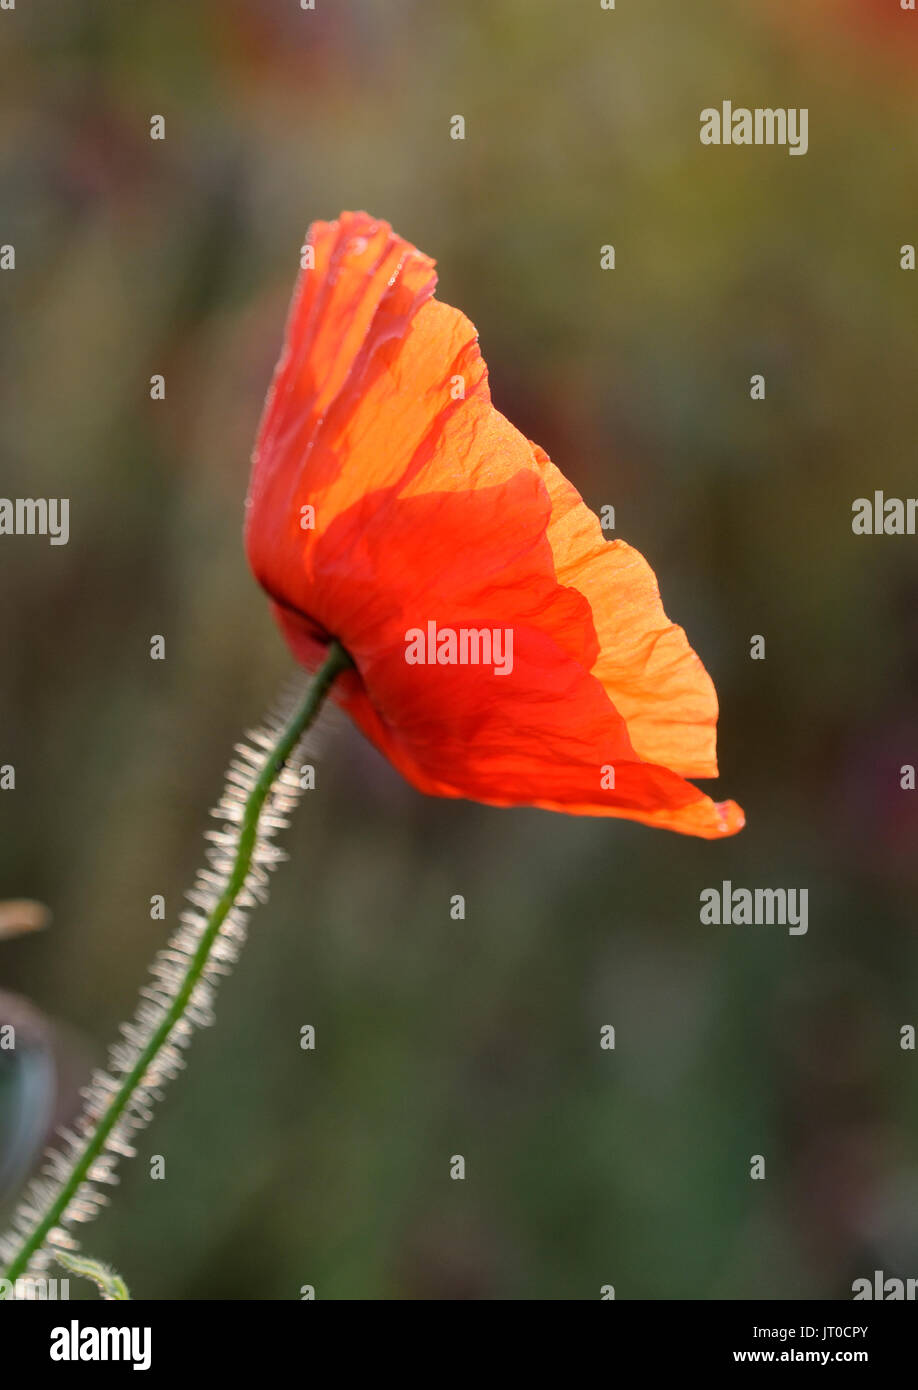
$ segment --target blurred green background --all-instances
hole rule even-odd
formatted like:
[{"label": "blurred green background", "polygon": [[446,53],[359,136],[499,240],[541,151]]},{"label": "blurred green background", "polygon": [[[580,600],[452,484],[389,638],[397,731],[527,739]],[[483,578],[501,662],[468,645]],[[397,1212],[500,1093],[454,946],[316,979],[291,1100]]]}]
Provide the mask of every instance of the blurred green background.
[{"label": "blurred green background", "polygon": [[[652,562],[670,615],[684,625],[716,681],[721,702],[719,793],[743,804],[749,824],[739,838],[713,845],[627,824],[423,800],[340,717],[323,720],[318,777],[284,842],[290,853],[217,1010],[85,1245],[120,1269],[138,1298],[298,1298],[301,1284],[338,1299],[594,1299],[608,1282],[620,1298],[849,1298],[855,1276],[918,1276],[918,1061],[898,1045],[901,1026],[918,1023],[918,793],[899,789],[899,766],[918,762],[918,537],[854,537],[850,503],[862,494],[915,495],[917,276],[899,269],[899,245],[918,241],[918,18],[880,1],[742,7],[724,0],[622,0],[613,14],[594,0],[317,0],[223,0],[135,5],[38,1],[0,14],[0,242],[16,245],[16,272],[0,273],[0,463],[4,496],[70,496],[71,541],[0,540],[0,763],[16,764],[17,789],[0,793],[0,897],[37,897],[55,914],[49,931],[0,945],[0,988],[29,1000],[55,1031],[62,1108],[129,1010],[166,924],[149,920],[149,895],[163,893],[174,923],[233,741],[269,704],[291,663],[242,555],[241,523],[250,452],[307,223],[363,206],[439,260],[441,294],[478,324],[496,402]],[[738,105],[808,107],[810,153],[700,146],[699,111],[728,98]],[[810,931],[700,925],[699,892],[727,877],[737,885],[809,888]],[[6,1063],[7,1145],[17,1077]],[[167,660],[149,660],[151,634],[166,635]],[[151,374],[166,374],[166,400],[149,400]],[[766,401],[750,401],[749,377],[766,375]],[[766,1181],[750,1181],[750,1155],[766,1156]],[[453,893],[466,895],[467,920],[449,919]],[[600,270],[602,244],[616,245],[617,270]],[[449,139],[451,115],[466,116],[466,141]],[[448,1178],[454,1153],[466,1156],[466,1182]],[[749,660],[751,635],[766,636],[766,660]],[[299,1050],[305,1023],[317,1027],[317,1051]],[[166,117],[166,140],[149,140],[151,115]],[[616,1051],[599,1049],[604,1023],[616,1026]],[[166,1181],[149,1179],[154,1154],[166,1156]]]}]

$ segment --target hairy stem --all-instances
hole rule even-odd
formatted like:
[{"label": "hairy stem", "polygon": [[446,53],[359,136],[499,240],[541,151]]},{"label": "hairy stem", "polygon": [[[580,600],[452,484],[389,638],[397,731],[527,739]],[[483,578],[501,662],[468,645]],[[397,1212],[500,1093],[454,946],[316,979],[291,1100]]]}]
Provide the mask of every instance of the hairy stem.
[{"label": "hairy stem", "polygon": [[156,1026],[84,1139],[68,1157],[66,1171],[60,1174],[53,1199],[26,1233],[9,1261],[3,1277],[12,1283],[29,1269],[29,1265],[89,1180],[109,1141],[160,1054],[183,1019],[196,988],[204,974],[220,932],[247,885],[258,840],[259,822],[267,797],[304,733],[309,729],[337,675],[352,664],[346,651],[334,641],[299,707],[282,728],[242,806],[234,858],[219,899],[212,906],[194,952],[190,955],[182,978]]}]

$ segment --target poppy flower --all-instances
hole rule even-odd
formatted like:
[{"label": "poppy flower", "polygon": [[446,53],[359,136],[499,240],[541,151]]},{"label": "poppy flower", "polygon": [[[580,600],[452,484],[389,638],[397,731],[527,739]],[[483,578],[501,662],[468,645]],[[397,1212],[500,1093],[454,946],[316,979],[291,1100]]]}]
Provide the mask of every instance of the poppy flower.
[{"label": "poppy flower", "polygon": [[502,806],[526,804],[568,813],[622,817],[711,839],[737,832],[745,821],[735,802],[716,803],[684,778],[716,776],[716,697],[712,682],[681,629],[667,620],[651,567],[623,540],[606,541],[598,520],[552,462],[493,406],[475,328],[461,312],[435,299],[434,261],[366,213],[343,213],[338,221],[313,225],[255,447],[246,518],[246,552],[293,653],[308,669],[317,668],[332,638],[339,640],[354,662],[336,681],[332,695],[410,783],[423,792]]}]

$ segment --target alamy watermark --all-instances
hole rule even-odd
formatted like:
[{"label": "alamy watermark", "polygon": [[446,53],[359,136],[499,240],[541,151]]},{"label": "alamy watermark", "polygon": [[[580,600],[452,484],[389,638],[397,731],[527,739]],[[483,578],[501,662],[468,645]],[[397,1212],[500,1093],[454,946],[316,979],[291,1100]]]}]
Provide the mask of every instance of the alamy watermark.
[{"label": "alamy watermark", "polygon": [[87,1361],[92,1362],[124,1361],[131,1364],[134,1370],[148,1370],[152,1360],[151,1327],[121,1326],[82,1326],[77,1319],[71,1319],[69,1326],[59,1326],[52,1329],[50,1335],[50,1359],[61,1362]]},{"label": "alamy watermark", "polygon": [[495,676],[507,676],[513,671],[513,628],[440,628],[435,620],[429,620],[425,628],[412,628],[405,632],[405,661],[409,664],[444,665],[476,665],[493,666]]},{"label": "alamy watermark", "polygon": [[871,498],[864,497],[855,499],[852,504],[852,532],[857,535],[915,535],[918,522],[918,498],[886,497],[882,490],[876,490]]},{"label": "alamy watermark", "polygon": [[69,538],[70,499],[66,498],[0,498],[0,535],[36,535],[48,536],[51,545],[67,545]]},{"label": "alamy watermark", "polygon": [[0,1299],[13,1299],[23,1301],[49,1301],[70,1300],[70,1284],[67,1278],[58,1279],[41,1276],[28,1277],[24,1276],[12,1281],[0,1277]]},{"label": "alamy watermark", "polygon": [[808,930],[808,889],[761,888],[751,889],[733,888],[731,880],[722,881],[721,888],[705,888],[700,893],[700,920],[702,924],[729,925],[787,925],[790,936],[806,934]]},{"label": "alamy watermark", "polygon": [[918,1279],[914,1278],[901,1279],[892,1276],[888,1277],[880,1270],[875,1270],[872,1280],[866,1277],[856,1278],[852,1284],[853,1301],[866,1300],[889,1301],[915,1301],[918,1296]]},{"label": "alamy watermark", "polygon": [[725,99],[719,109],[713,107],[705,108],[700,114],[701,127],[699,138],[703,145],[786,145],[791,156],[805,155],[808,150],[808,108],[734,108],[731,101]]}]

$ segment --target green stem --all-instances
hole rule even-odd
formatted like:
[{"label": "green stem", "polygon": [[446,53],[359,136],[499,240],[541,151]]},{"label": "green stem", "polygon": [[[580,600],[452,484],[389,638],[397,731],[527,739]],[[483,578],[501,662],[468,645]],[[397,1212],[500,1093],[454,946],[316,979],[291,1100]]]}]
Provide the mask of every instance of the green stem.
[{"label": "green stem", "polygon": [[26,1271],[33,1256],[39,1251],[81,1186],[134,1093],[183,1014],[207,964],[212,947],[248,876],[256,843],[259,818],[270,789],[305,731],[311,726],[335,678],[353,663],[345,650],[335,641],[330,645],[326,659],[314,677],[304,699],[281,733],[245,802],[234,863],[224,892],[213,908],[179,990],[163,1018],[99,1120],[53,1202],[13,1258],[3,1277],[12,1283]]}]

